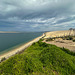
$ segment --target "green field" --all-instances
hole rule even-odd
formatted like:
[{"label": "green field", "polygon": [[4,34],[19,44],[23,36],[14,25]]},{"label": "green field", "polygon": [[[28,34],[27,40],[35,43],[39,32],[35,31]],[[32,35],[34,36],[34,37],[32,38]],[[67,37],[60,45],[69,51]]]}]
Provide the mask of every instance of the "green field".
[{"label": "green field", "polygon": [[75,75],[75,53],[71,52],[68,50],[64,48],[60,48],[54,45],[47,44],[40,41],[36,43],[35,43],[24,51],[24,52],[20,54],[16,54],[15,56],[11,57],[0,64],[0,75]]}]

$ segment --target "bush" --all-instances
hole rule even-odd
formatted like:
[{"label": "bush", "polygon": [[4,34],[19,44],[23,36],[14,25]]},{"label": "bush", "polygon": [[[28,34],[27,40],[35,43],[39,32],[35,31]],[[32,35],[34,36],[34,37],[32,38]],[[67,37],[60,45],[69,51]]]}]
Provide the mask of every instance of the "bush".
[{"label": "bush", "polygon": [[36,43],[38,43],[40,47],[47,47],[49,45],[44,42],[39,41]]},{"label": "bush", "polygon": [[41,42],[45,39],[42,38],[38,41],[42,41]]},{"label": "bush", "polygon": [[34,43],[31,45],[35,45],[35,41]]},{"label": "bush", "polygon": [[62,40],[73,40],[73,37],[71,36],[67,36],[62,38],[64,39]]},{"label": "bush", "polygon": [[55,38],[49,38],[47,39],[45,40],[47,41],[54,41]]},{"label": "bush", "polygon": [[75,42],[75,39],[72,41]]},{"label": "bush", "polygon": [[7,59],[5,57],[1,59],[1,62]]}]

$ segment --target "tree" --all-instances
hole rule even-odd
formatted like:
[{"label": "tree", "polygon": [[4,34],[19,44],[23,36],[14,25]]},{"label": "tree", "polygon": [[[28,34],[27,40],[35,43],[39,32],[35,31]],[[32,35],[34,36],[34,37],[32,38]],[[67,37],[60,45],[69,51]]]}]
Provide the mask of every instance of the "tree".
[{"label": "tree", "polygon": [[70,33],[69,31],[69,36],[71,36],[71,31],[74,29],[72,28],[69,29]]},{"label": "tree", "polygon": [[73,28],[68,29],[71,30],[73,30]]},{"label": "tree", "polygon": [[73,29],[74,35],[75,37],[75,29]]}]

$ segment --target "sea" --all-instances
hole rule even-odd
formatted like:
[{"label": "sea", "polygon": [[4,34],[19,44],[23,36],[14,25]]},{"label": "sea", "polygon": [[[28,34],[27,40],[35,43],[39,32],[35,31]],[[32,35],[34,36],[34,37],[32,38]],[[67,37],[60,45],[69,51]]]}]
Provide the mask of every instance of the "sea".
[{"label": "sea", "polygon": [[44,33],[42,32],[24,32],[22,33],[0,33],[0,55],[6,52],[16,48],[34,39],[42,35]]}]

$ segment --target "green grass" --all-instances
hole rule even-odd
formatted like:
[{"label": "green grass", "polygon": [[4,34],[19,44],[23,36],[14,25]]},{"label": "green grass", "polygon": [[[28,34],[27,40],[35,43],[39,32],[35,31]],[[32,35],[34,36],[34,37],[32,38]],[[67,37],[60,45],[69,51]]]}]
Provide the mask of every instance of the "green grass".
[{"label": "green grass", "polygon": [[67,49],[64,50],[64,48],[60,48],[54,45],[47,44],[40,41],[36,43],[35,43],[24,51],[22,54],[18,54],[12,57],[7,60],[6,60],[0,64],[0,75],[75,75],[75,55],[73,55],[69,52],[65,50]]}]

